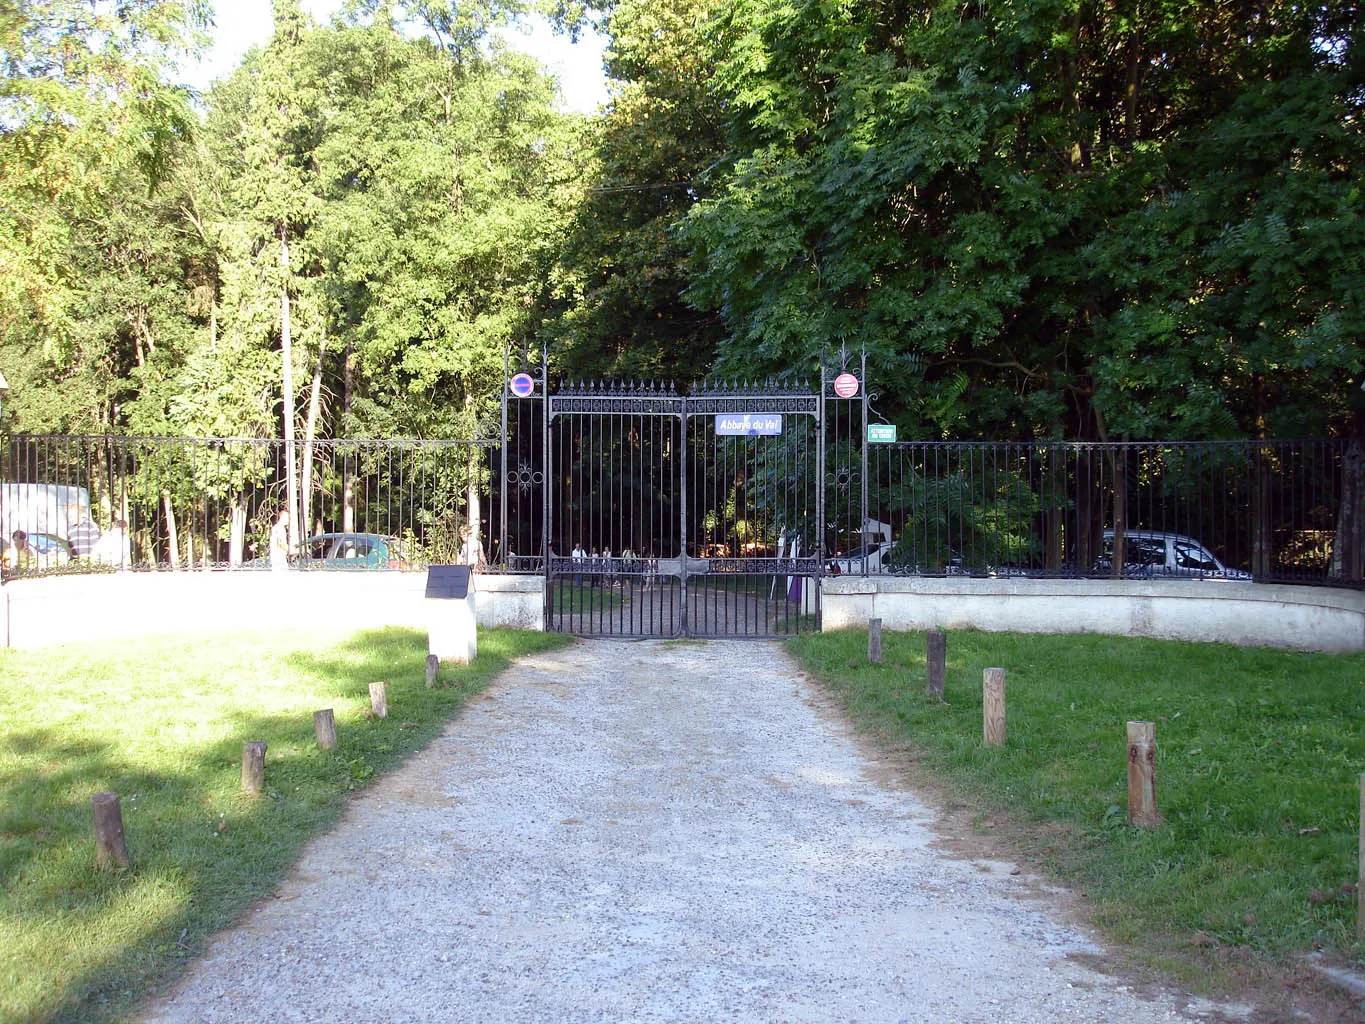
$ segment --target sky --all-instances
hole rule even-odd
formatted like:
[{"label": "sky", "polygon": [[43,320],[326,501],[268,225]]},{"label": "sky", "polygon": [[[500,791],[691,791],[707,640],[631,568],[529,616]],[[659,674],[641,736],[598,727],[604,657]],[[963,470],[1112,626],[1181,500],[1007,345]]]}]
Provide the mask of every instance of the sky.
[{"label": "sky", "polygon": [[[509,43],[535,57],[559,78],[565,109],[592,114],[608,98],[602,64],[603,37],[587,33],[575,44],[553,33],[542,19],[530,34],[514,30],[506,34]],[[218,0],[213,35],[213,47],[198,64],[185,69],[184,82],[205,92],[211,82],[230,73],[251,46],[265,43],[270,35],[272,23],[270,0]],[[318,22],[324,22],[340,7],[340,0],[303,0],[302,5]]]}]

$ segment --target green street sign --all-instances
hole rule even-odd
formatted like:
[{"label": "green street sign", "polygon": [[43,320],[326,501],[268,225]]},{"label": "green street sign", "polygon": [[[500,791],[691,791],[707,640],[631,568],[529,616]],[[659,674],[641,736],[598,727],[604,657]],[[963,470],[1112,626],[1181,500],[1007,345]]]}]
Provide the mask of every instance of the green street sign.
[{"label": "green street sign", "polygon": [[869,423],[867,427],[867,443],[894,443],[897,439],[897,426],[893,424],[883,424]]}]

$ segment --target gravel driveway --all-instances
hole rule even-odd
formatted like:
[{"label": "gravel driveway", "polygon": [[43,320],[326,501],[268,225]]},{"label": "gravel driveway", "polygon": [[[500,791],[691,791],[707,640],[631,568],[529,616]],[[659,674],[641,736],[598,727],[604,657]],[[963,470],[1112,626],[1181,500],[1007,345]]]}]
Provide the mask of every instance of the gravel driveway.
[{"label": "gravel driveway", "polygon": [[494,1022],[775,1021],[808,1022],[1151,1022],[1201,1019],[1177,996],[1146,998],[1070,956],[1103,952],[1011,865],[951,857],[935,846],[932,813],[858,746],[827,700],[774,643],[593,643],[528,658],[509,670],[423,753],[360,796],[336,831],[314,842],[280,892],[216,939],[175,991],[148,1010],[144,1022]]}]

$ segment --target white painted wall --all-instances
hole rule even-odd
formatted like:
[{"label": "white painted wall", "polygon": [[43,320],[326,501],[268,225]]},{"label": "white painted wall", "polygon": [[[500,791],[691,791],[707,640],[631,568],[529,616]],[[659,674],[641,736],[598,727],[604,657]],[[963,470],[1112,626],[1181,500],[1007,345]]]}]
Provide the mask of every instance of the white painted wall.
[{"label": "white painted wall", "polygon": [[869,618],[882,618],[883,629],[907,631],[935,628],[1032,633],[1095,633],[1296,649],[1335,653],[1365,650],[1365,593],[1324,588],[1192,580],[1152,582],[1131,581],[881,577],[841,577],[822,581],[823,629],[865,628]]},{"label": "white painted wall", "polygon": [[[365,628],[393,625],[428,630],[432,606],[443,602],[425,599],[426,572],[216,572],[120,572],[107,574],[58,576],[12,581],[0,588],[0,638],[11,648],[33,648],[75,641],[183,633],[213,633],[279,626]],[[481,575],[476,577],[475,604],[478,624],[485,628],[504,626],[537,630],[543,629],[543,579],[539,577]]]},{"label": "white painted wall", "polygon": [[[865,627],[869,618],[880,617],[886,630],[963,629],[1033,633],[1100,633],[1334,652],[1365,651],[1365,593],[1319,588],[1188,580],[1167,582],[889,577],[843,577],[821,581],[824,629]],[[11,581],[0,588],[0,639],[13,648],[32,648],[73,641],[179,633],[213,633],[277,626],[367,628],[392,625],[428,630],[430,610],[425,596],[425,572],[130,572]],[[476,615],[480,627],[544,628],[544,581],[541,576],[476,576]]]}]

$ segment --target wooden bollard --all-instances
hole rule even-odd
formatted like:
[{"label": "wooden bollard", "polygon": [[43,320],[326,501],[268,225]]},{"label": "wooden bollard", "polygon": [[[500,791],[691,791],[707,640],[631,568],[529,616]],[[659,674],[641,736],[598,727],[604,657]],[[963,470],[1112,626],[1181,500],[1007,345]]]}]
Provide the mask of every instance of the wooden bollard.
[{"label": "wooden bollard", "polygon": [[882,644],[881,631],[882,619],[872,617],[869,621],[868,644],[868,659],[869,663],[877,664],[882,662]]},{"label": "wooden bollard", "polygon": [[93,795],[91,800],[93,829],[96,843],[96,858],[98,866],[105,867],[111,862],[122,868],[128,866],[129,860],[124,834],[119,797],[114,792],[104,791]]},{"label": "wooden bollard", "polygon": [[1142,828],[1155,828],[1162,822],[1157,806],[1155,761],[1156,749],[1153,723],[1129,721],[1127,726],[1128,796],[1128,820],[1131,825]]},{"label": "wooden bollard", "polygon": [[387,683],[382,681],[369,684],[369,690],[373,715],[379,719],[387,718],[387,696],[386,691]]},{"label": "wooden bollard", "polygon": [[429,654],[426,659],[426,675],[425,680],[427,688],[433,688],[436,683],[439,670],[439,657],[435,654]]},{"label": "wooden bollard", "polygon": [[926,635],[926,695],[943,700],[946,672],[946,634],[939,630],[929,630]]},{"label": "wooden bollard", "polygon": [[249,741],[244,743],[241,762],[241,788],[244,793],[255,796],[262,792],[264,784],[264,768],[267,743],[263,741]]},{"label": "wooden bollard", "polygon": [[315,712],[314,717],[315,732],[318,745],[320,749],[327,750],[334,748],[337,743],[335,724],[333,709],[329,708]]},{"label": "wooden bollard", "polygon": [[983,678],[983,723],[984,741],[987,746],[1003,746],[1006,741],[1006,706],[1005,691],[1006,673],[1004,668],[993,667],[984,669]]}]

